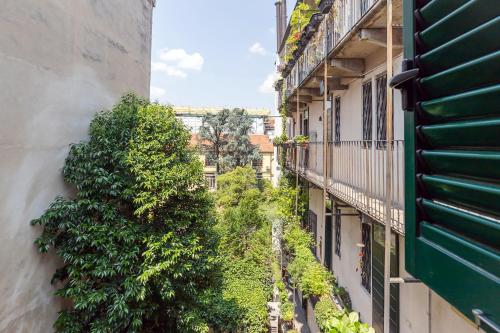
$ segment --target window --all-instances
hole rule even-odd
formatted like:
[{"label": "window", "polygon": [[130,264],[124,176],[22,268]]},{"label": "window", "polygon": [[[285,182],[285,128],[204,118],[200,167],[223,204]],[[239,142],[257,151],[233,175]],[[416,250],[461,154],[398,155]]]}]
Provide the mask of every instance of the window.
[{"label": "window", "polygon": [[261,169],[263,165],[263,160],[262,158],[257,160],[252,160],[252,167],[256,169]]},{"label": "window", "polygon": [[370,81],[363,84],[362,91],[363,97],[362,95],[363,101],[362,119],[363,125],[362,123],[363,139],[365,141],[372,141],[372,85],[371,81]]},{"label": "window", "polygon": [[386,148],[386,135],[387,121],[386,117],[387,101],[386,99],[387,95],[387,79],[386,74],[376,77],[376,88],[377,92],[376,99],[376,113],[377,117],[376,122],[377,129],[376,138],[378,142],[377,144],[377,148]]},{"label": "window", "polygon": [[317,230],[317,215],[311,210],[309,210],[308,213],[308,231],[312,233],[313,235],[313,244],[314,248],[313,252],[316,253],[315,248],[316,248]]},{"label": "window", "polygon": [[337,208],[335,211],[335,252],[336,254],[340,259],[341,255],[341,210]]},{"label": "window", "polygon": [[341,102],[341,97],[336,97],[335,100],[335,141],[336,143],[340,143],[340,122]]},{"label": "window", "polygon": [[215,174],[205,174],[205,180],[208,188],[212,190],[216,189],[215,188],[216,181],[215,176]]},{"label": "window", "polygon": [[303,124],[303,128],[302,133],[304,136],[308,136],[309,134],[309,114],[309,109],[307,109],[304,111]]},{"label": "window", "polygon": [[363,222],[361,225],[362,241],[363,246],[361,250],[361,278],[363,287],[369,292],[371,293],[371,225],[367,223]]}]

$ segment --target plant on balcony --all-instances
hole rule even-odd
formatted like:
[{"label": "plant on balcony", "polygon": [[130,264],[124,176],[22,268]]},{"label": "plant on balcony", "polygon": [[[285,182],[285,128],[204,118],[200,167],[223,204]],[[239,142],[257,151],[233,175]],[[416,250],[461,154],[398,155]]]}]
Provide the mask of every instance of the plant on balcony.
[{"label": "plant on balcony", "polygon": [[307,146],[309,142],[309,137],[307,136],[302,135],[298,135],[293,138],[295,144],[300,145]]},{"label": "plant on balcony", "polygon": [[299,2],[293,11],[290,18],[290,32],[285,44],[286,49],[285,58],[285,62],[289,61],[293,58],[293,54],[297,48],[299,40],[304,29],[309,23],[312,16],[315,12],[316,8],[312,8],[307,4],[303,2]]}]

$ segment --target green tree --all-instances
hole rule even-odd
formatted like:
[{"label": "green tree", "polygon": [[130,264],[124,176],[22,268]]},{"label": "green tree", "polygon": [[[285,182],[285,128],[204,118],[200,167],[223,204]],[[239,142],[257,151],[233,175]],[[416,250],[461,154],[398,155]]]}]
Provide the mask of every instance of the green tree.
[{"label": "green tree", "polygon": [[252,124],[253,122],[246,111],[242,109],[234,109],[230,114],[228,122],[228,132],[230,140],[227,143],[223,157],[223,163],[225,170],[232,170],[237,167],[244,167],[251,164],[252,162],[261,160],[261,155],[258,147],[250,142],[250,135],[252,128]]},{"label": "green tree", "polygon": [[207,332],[208,324],[201,314],[205,312],[204,296],[218,283],[217,238],[213,231],[214,219],[213,202],[204,184],[202,166],[194,151],[188,147],[190,135],[176,118],[171,108],[146,102],[132,95],[126,95],[112,110],[97,113],[90,126],[90,141],[72,145],[63,170],[65,180],[78,189],[75,199],[57,198],[42,216],[31,223],[43,226],[43,232],[35,242],[42,253],[53,247],[63,261],[63,266],[54,273],[53,281],[62,281],[62,286],[55,294],[72,300],[73,306],[60,312],[54,325],[57,332]]},{"label": "green tree", "polygon": [[216,167],[216,173],[220,175],[221,169],[221,162],[224,150],[228,142],[228,137],[227,128],[230,114],[230,110],[224,109],[219,112],[214,114],[210,113],[204,116],[198,134],[200,145],[208,160],[215,163]]},{"label": "green tree", "polygon": [[230,171],[237,167],[244,167],[255,161],[261,160],[261,156],[258,147],[252,144],[250,140],[250,136],[252,125],[252,120],[244,109],[235,109],[231,110],[225,109],[215,114],[208,114],[204,116],[202,125],[199,131],[199,139],[200,145],[205,154],[207,159],[215,163],[217,174]]}]

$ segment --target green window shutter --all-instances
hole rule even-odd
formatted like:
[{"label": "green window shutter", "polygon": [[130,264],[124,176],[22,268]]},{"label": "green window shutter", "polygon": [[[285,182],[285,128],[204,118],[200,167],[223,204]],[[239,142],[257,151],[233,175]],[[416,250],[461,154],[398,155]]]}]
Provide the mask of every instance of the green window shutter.
[{"label": "green window shutter", "polygon": [[488,332],[497,332],[500,323],[500,6],[496,1],[482,0],[404,0],[404,25],[405,57],[403,72],[392,79],[391,85],[402,90],[405,113],[406,243],[406,269]]}]

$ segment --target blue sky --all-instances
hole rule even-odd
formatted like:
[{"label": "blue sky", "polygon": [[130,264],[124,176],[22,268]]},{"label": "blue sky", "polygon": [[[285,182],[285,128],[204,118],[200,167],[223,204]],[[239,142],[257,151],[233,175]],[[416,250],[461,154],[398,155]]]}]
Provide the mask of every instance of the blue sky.
[{"label": "blue sky", "polygon": [[180,106],[219,106],[255,108],[260,106],[274,110],[274,93],[271,85],[275,59],[275,13],[274,0],[218,0],[214,1],[200,0],[181,1],[159,0],[154,10],[153,33],[151,94],[153,100]]}]

